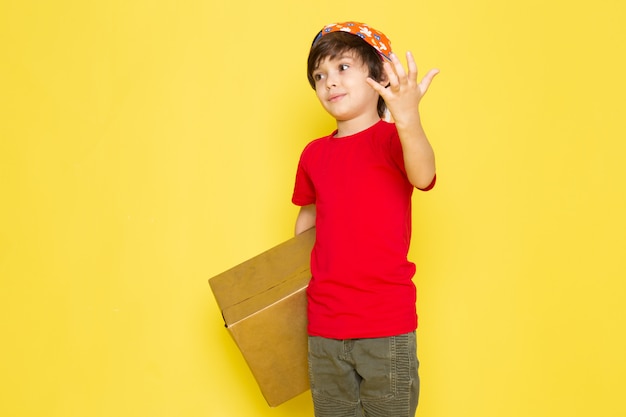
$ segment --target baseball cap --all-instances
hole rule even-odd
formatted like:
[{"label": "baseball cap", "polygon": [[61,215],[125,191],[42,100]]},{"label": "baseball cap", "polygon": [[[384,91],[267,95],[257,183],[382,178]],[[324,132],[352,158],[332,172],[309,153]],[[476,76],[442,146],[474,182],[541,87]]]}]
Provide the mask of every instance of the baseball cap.
[{"label": "baseball cap", "polygon": [[364,23],[353,21],[347,21],[349,22],[332,23],[325,26],[318,34],[313,41],[313,46],[322,36],[335,32],[346,32],[358,36],[364,40],[375,49],[381,56],[390,61],[390,54],[392,53],[391,44],[388,38],[381,32]]}]

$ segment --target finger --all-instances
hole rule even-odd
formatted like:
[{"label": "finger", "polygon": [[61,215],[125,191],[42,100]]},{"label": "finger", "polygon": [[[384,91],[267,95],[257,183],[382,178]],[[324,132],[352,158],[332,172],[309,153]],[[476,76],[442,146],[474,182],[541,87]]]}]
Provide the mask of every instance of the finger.
[{"label": "finger", "polygon": [[382,96],[387,91],[385,87],[378,82],[373,79],[368,77],[366,81],[378,94]]},{"label": "finger", "polygon": [[417,75],[418,71],[416,63],[413,55],[411,51],[407,51],[406,56],[407,59],[408,75],[409,80],[417,80]]},{"label": "finger", "polygon": [[399,83],[405,84],[407,81],[407,77],[406,72],[400,60],[396,55],[392,53],[390,56],[392,61],[393,67],[394,70]]},{"label": "finger", "polygon": [[439,73],[439,69],[431,69],[423,78],[420,83],[420,90],[424,93],[427,91],[434,77]]},{"label": "finger", "polygon": [[399,80],[397,75],[392,66],[393,65],[388,62],[384,62],[383,65],[384,70],[387,77],[387,79],[388,83],[392,86],[396,86],[399,84]]}]

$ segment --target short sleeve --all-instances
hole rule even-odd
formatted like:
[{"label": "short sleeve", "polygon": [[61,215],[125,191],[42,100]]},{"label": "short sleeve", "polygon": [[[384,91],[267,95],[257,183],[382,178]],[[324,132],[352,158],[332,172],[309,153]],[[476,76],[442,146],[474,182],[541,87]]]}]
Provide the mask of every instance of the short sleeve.
[{"label": "short sleeve", "polygon": [[306,148],[300,158],[296,174],[294,189],[292,197],[292,203],[298,206],[303,206],[315,203],[316,201],[316,197],[315,188],[305,167],[306,163]]}]

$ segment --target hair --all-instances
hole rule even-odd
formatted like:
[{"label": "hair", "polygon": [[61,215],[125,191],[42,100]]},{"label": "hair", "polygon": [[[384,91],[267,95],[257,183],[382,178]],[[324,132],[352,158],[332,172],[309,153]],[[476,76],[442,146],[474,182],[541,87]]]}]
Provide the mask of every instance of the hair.
[{"label": "hair", "polygon": [[[307,71],[307,75],[309,83],[314,90],[316,89],[313,73],[322,61],[327,58],[333,59],[341,55],[346,52],[351,52],[367,66],[371,78],[379,82],[383,80],[384,74],[383,59],[376,49],[358,36],[350,33],[338,31],[326,34],[320,37],[318,36],[311,47],[308,58]],[[377,107],[379,117],[383,117],[386,107],[383,99],[379,96]]]}]

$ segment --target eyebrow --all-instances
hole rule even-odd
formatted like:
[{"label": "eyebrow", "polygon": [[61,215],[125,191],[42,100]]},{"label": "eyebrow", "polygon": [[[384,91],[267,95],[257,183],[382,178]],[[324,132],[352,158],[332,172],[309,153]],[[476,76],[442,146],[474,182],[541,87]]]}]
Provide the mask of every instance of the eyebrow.
[{"label": "eyebrow", "polygon": [[320,63],[326,60],[326,59],[335,61],[340,60],[351,60],[353,61],[357,59],[354,55],[348,52],[345,52],[340,55],[336,56],[333,57],[329,55],[322,59],[318,62],[314,69],[315,70],[319,69]]}]

